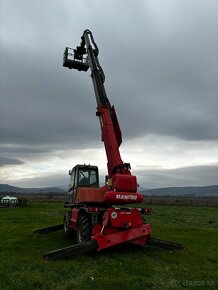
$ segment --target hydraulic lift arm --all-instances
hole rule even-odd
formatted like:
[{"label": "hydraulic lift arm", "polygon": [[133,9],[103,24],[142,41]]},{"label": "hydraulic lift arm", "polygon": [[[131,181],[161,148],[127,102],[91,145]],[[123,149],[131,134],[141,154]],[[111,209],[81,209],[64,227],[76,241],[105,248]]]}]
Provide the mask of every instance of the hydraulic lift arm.
[{"label": "hydraulic lift arm", "polygon": [[[69,60],[69,48],[66,48],[64,56],[64,66],[69,68],[73,68],[85,71],[89,68],[86,67],[89,66],[91,70],[91,75],[95,93],[97,105],[97,111],[96,115],[99,117],[102,135],[102,140],[104,143],[105,148],[108,162],[108,177],[111,178],[114,174],[118,172],[125,175],[131,175],[130,170],[130,163],[123,163],[120,154],[119,147],[122,142],[122,136],[118,120],[116,114],[114,106],[111,106],[106,93],[104,85],[105,77],[103,70],[99,63],[98,56],[99,51],[92,34],[90,30],[85,30],[82,37],[81,43],[74,51],[73,60]],[[85,54],[86,58],[83,58]]]}]

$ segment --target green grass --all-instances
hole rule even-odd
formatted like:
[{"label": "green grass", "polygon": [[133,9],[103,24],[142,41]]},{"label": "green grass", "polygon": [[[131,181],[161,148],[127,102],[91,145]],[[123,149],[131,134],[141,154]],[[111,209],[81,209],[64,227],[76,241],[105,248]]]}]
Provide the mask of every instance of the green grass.
[{"label": "green grass", "polygon": [[63,204],[55,202],[31,202],[27,208],[5,209],[0,209],[0,290],[29,290],[33,289],[78,290],[89,289],[102,290],[123,289],[127,290],[141,289],[218,289],[217,271],[218,259],[217,249],[218,241],[218,212],[216,207],[164,206],[153,206],[153,216],[147,216],[147,221],[152,225],[154,237],[180,242],[185,245],[185,249],[174,252],[149,246],[143,248],[139,247],[121,246],[109,249],[103,252],[90,255],[83,255],[67,260],[49,262],[42,259],[42,253],[69,245],[71,241],[67,240],[61,231],[46,235],[32,234],[33,230],[46,226],[58,224],[62,222],[64,211]]}]

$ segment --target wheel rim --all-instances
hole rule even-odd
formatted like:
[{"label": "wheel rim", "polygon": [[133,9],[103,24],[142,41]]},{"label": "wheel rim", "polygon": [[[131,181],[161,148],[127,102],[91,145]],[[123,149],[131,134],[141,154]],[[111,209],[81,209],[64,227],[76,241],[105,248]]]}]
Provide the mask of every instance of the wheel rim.
[{"label": "wheel rim", "polygon": [[66,233],[67,232],[67,228],[66,219],[64,221],[64,232]]},{"label": "wheel rim", "polygon": [[78,242],[81,243],[82,242],[81,229],[79,227],[78,232]]},{"label": "wheel rim", "polygon": [[77,238],[79,243],[82,243],[82,238],[81,227],[79,227],[78,230],[77,236],[78,234]]}]

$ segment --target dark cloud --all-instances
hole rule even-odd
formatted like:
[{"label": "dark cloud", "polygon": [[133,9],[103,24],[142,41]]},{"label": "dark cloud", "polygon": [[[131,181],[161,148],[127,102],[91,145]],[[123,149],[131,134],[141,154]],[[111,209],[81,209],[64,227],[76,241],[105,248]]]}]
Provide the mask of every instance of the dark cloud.
[{"label": "dark cloud", "polygon": [[138,178],[140,182],[140,185],[146,188],[154,188],[174,186],[204,186],[214,184],[218,184],[218,165],[209,165],[207,166],[193,166],[175,169],[165,170],[147,170],[135,172],[138,174]]},{"label": "dark cloud", "polygon": [[0,154],[19,154],[19,155],[26,154],[32,154],[37,153],[35,154],[46,152],[50,151],[48,150],[53,148],[51,148],[46,146],[34,146],[36,147],[31,146],[31,147],[26,144],[27,145],[23,145],[14,143],[13,145],[3,144],[0,147]]},{"label": "dark cloud", "polygon": [[[144,5],[139,0],[138,4],[128,2],[124,12],[123,5],[118,4],[116,9],[108,3],[101,14],[100,10],[102,5],[96,2],[88,13],[84,12],[84,19],[88,16],[84,24],[88,24],[92,20],[93,33],[100,48],[100,57],[106,72],[106,85],[111,101],[115,103],[126,138],[151,133],[176,136],[187,139],[195,140],[218,139],[218,118],[216,110],[218,106],[217,57],[217,19],[215,11],[216,2],[192,1],[189,5],[173,4],[167,1],[165,9],[161,12],[155,5]],[[12,21],[3,17],[3,40],[1,48],[1,138],[5,143],[50,144],[66,142],[72,143],[76,140],[82,142],[96,140],[98,128],[94,115],[96,106],[91,81],[88,75],[62,68],[62,55],[65,45],[78,45],[83,30],[80,24],[74,25],[67,10],[69,3],[61,4],[55,3],[50,11],[47,0],[42,14],[40,3],[15,2],[3,5],[3,11],[10,10]],[[102,16],[114,15],[113,23]],[[121,10],[124,14],[122,18],[118,17]],[[101,19],[94,18],[99,12]],[[198,9],[190,11],[197,4]],[[82,8],[78,3],[78,12]],[[20,35],[22,28],[24,35]],[[103,30],[101,20],[104,24]]]},{"label": "dark cloud", "polygon": [[0,166],[9,165],[19,165],[24,163],[22,161],[15,158],[6,157],[2,156],[0,156]]},{"label": "dark cloud", "polygon": [[101,147],[99,123],[95,115],[96,104],[90,74],[68,70],[62,67],[62,57],[65,46],[75,46],[79,44],[83,30],[89,28],[93,33],[100,50],[99,58],[106,75],[105,86],[111,102],[115,104],[123,134],[125,140],[149,134],[166,135],[188,140],[218,140],[218,54],[218,32],[217,1],[192,0],[187,2],[177,1],[126,1],[117,3],[94,1],[80,1],[76,3],[65,0],[61,2],[53,1],[51,6],[50,1],[2,0],[0,9],[1,39],[0,61],[0,136],[1,140],[0,151],[6,154],[15,152],[18,159],[25,154],[51,152],[60,149]]}]

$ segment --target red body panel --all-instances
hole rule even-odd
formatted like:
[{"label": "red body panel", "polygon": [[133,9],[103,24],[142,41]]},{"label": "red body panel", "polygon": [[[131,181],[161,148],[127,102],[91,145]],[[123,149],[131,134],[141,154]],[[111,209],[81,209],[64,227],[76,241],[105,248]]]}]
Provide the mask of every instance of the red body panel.
[{"label": "red body panel", "polygon": [[136,208],[131,209],[133,210],[124,210],[108,209],[106,213],[108,214],[111,226],[113,227],[124,228],[137,227],[142,225],[143,223],[142,217],[141,216],[139,212]]},{"label": "red body panel", "polygon": [[128,242],[141,245],[144,245],[151,234],[151,228],[149,224],[144,224],[141,215],[135,207],[131,210],[124,210],[112,208],[108,208],[104,214],[103,225],[98,224],[93,228],[92,233],[92,239],[96,240],[99,246],[98,251],[105,248],[116,245],[121,243]]},{"label": "red body panel", "polygon": [[112,179],[113,189],[117,190],[115,191],[132,192],[136,192],[137,190],[137,183],[136,176],[132,175],[114,174]]},{"label": "red body panel", "polygon": [[79,209],[75,208],[72,208],[71,213],[71,223],[72,229],[76,231],[77,229],[77,223],[79,216]]},{"label": "red body panel", "polygon": [[142,245],[144,245],[147,239],[150,237],[151,233],[151,229],[149,225],[147,224],[143,224],[142,226],[121,231],[119,231],[116,233],[108,235],[106,235],[99,233],[92,237],[92,239],[96,240],[98,244],[98,251],[102,250],[102,249],[117,245],[126,242],[130,242]]},{"label": "red body panel", "polygon": [[87,202],[92,203],[92,202],[103,203],[104,199],[105,188],[96,188],[82,187],[78,187],[75,200],[75,203]]}]

